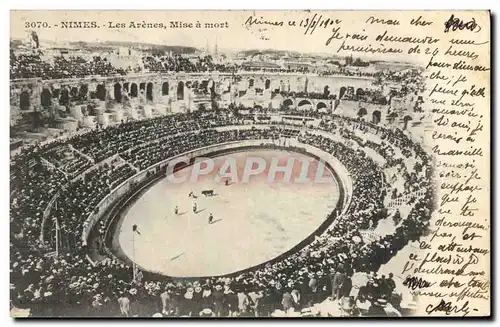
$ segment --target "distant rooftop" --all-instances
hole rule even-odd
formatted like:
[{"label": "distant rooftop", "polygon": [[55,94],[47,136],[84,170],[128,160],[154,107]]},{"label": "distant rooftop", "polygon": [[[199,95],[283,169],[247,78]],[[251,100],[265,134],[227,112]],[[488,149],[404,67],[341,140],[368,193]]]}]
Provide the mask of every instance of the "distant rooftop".
[{"label": "distant rooftop", "polygon": [[256,61],[254,62],[245,62],[241,65],[244,67],[255,68],[262,68],[277,69],[281,68],[278,64],[267,62]]}]

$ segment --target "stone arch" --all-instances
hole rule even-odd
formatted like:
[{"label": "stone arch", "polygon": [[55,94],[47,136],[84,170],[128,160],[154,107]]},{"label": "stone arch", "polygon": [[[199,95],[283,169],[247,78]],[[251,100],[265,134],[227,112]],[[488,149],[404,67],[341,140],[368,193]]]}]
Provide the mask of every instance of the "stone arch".
[{"label": "stone arch", "polygon": [[179,80],[177,87],[177,100],[184,100],[184,82],[180,81]]},{"label": "stone arch", "polygon": [[53,88],[52,94],[52,98],[55,99],[59,99],[60,91],[60,89],[58,88],[54,89]]},{"label": "stone arch", "polygon": [[268,79],[266,79],[265,84],[265,88],[266,90],[270,88],[271,84],[271,81]]},{"label": "stone arch", "polygon": [[162,94],[163,96],[168,95],[169,95],[169,84],[168,82],[164,82],[162,85]]},{"label": "stone arch", "polygon": [[359,97],[364,96],[365,93],[363,89],[362,88],[358,88],[356,91],[355,95],[357,96],[355,97]]},{"label": "stone arch", "polygon": [[49,89],[45,88],[44,88],[41,93],[41,106],[44,108],[48,108],[51,106],[52,102],[52,95]]},{"label": "stone arch", "polygon": [[255,81],[254,80],[252,77],[251,79],[249,79],[248,83],[248,87],[251,88],[255,87],[254,86]]},{"label": "stone arch", "polygon": [[294,105],[294,101],[292,99],[288,98],[289,99],[285,99],[282,103],[282,106],[286,108],[287,108]]},{"label": "stone arch", "polygon": [[139,85],[139,91],[141,94],[145,92],[146,90],[146,84],[145,82],[141,82]]},{"label": "stone arch", "polygon": [[209,88],[208,89],[209,81],[207,80],[202,80],[201,82],[201,86],[202,90],[208,92]]},{"label": "stone arch", "polygon": [[82,84],[80,87],[79,92],[79,96],[81,99],[85,99],[87,97],[88,89],[88,84]]},{"label": "stone arch", "polygon": [[75,100],[79,98],[79,91],[77,87],[76,86],[72,86],[74,87],[71,87],[70,92],[69,92],[71,100]]},{"label": "stone arch", "polygon": [[19,106],[21,110],[29,110],[30,108],[30,104],[31,100],[30,99],[30,95],[29,91],[25,90],[20,93],[20,99]]},{"label": "stone arch", "polygon": [[324,96],[327,97],[330,95],[330,87],[331,86],[328,85],[324,86],[323,93]]},{"label": "stone arch", "polygon": [[413,118],[409,115],[407,115],[403,117],[403,120],[404,124],[403,128],[405,131],[408,127],[409,122],[413,120]]},{"label": "stone arch", "polygon": [[367,115],[367,111],[365,107],[364,109],[363,107],[359,109],[357,115],[359,117],[363,117]]},{"label": "stone arch", "polygon": [[380,123],[381,119],[381,112],[379,110],[375,110],[374,112],[373,110],[372,117],[372,122],[373,124],[377,124]]},{"label": "stone arch", "polygon": [[340,88],[339,95],[339,99],[343,99],[342,98],[347,91],[347,88],[343,86]]},{"label": "stone arch", "polygon": [[130,93],[131,97],[137,97],[138,95],[138,87],[136,83],[132,83],[130,87]]},{"label": "stone arch", "polygon": [[104,84],[98,84],[96,88],[96,98],[102,101],[105,101],[106,95],[106,90]]},{"label": "stone arch", "polygon": [[121,103],[122,99],[122,87],[120,83],[115,83],[114,86],[114,97],[117,102]]},{"label": "stone arch", "polygon": [[298,108],[299,107],[307,105],[312,105],[312,104],[309,100],[305,99],[301,100],[298,104]]},{"label": "stone arch", "polygon": [[154,86],[152,82],[148,82],[146,88],[146,99],[152,101],[153,101],[153,88]]},{"label": "stone arch", "polygon": [[124,83],[123,84],[123,90],[128,93],[130,89],[130,83],[126,82]]},{"label": "stone arch", "polygon": [[318,110],[320,110],[329,107],[323,102],[321,101],[317,103],[316,108]]},{"label": "stone arch", "polygon": [[69,102],[69,92],[66,88],[62,88],[64,89],[61,89],[59,100],[59,104],[62,106],[66,106]]}]

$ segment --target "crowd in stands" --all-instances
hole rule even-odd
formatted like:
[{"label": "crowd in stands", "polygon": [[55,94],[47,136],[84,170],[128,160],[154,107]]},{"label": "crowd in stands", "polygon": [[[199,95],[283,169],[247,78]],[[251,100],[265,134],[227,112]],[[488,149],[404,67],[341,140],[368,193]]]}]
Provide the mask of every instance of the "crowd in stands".
[{"label": "crowd in stands", "polygon": [[11,53],[10,62],[10,79],[18,79],[40,77],[46,79],[51,79],[51,75],[49,75],[52,70],[52,67],[49,62],[42,60],[40,54],[20,54],[16,56]]},{"label": "crowd in stands", "polygon": [[[322,149],[326,152],[330,153],[339,160],[347,168],[353,179],[353,189],[356,196],[356,200],[351,202],[356,204],[351,209],[350,221],[359,227],[365,229],[375,227],[378,221],[387,217],[386,213],[383,206],[383,200],[386,194],[382,186],[384,182],[384,175],[381,170],[370,157],[366,155],[362,149],[355,150],[341,143],[333,141],[320,135],[307,135],[298,138],[302,143],[309,144]],[[343,135],[347,141],[353,137],[349,135]],[[342,228],[336,228],[336,231],[342,233]]]},{"label": "crowd in stands", "polygon": [[132,73],[159,72],[184,72],[188,73],[201,72],[215,72],[236,74],[240,72],[256,72],[302,74],[325,76],[335,75],[349,77],[382,78],[396,82],[409,78],[412,82],[419,77],[410,73],[386,72],[372,73],[358,69],[352,70],[344,68],[329,70],[320,69],[313,67],[287,68],[286,63],[282,66],[272,63],[275,67],[243,65],[232,63],[219,63],[210,55],[191,57],[179,54],[168,55],[148,54],[138,58],[142,63],[134,67],[121,68],[113,66],[105,56],[94,56],[90,58],[79,55],[65,55],[53,56],[51,61],[47,60],[40,49],[35,52],[15,54],[11,51],[10,62],[10,79],[40,78],[46,79],[81,78],[91,76],[103,76],[124,75]]},{"label": "crowd in stands", "polygon": [[276,131],[260,130],[227,131],[219,132],[207,129],[199,132],[186,133],[181,138],[177,137],[173,137],[166,140],[156,140],[150,143],[135,148],[123,154],[124,158],[141,169],[145,169],[153,164],[170,157],[202,147],[214,144],[235,141],[253,139],[276,139],[280,136]]},{"label": "crowd in stands", "polygon": [[178,54],[171,56],[160,56],[156,55],[146,56],[142,58],[145,70],[152,72],[181,72],[211,72],[215,71],[225,73],[234,73],[238,71],[239,66],[235,64],[232,65],[228,64],[223,64],[215,63],[211,55],[203,56],[199,56],[190,60]]},{"label": "crowd in stands", "polygon": [[54,56],[51,62],[43,59],[43,54],[39,53],[21,54],[17,56],[11,56],[10,69],[10,79],[22,79],[40,77],[38,78],[46,79],[84,78],[90,76],[109,76],[118,74],[125,75],[128,71],[115,67],[105,59],[99,56],[95,56],[90,60],[80,56]]},{"label": "crowd in stands", "polygon": [[420,94],[424,92],[425,86],[425,81],[422,75],[422,71],[418,69],[414,69],[396,70],[385,69],[377,72],[374,76],[377,81],[374,83],[378,84],[387,83],[391,85],[397,86],[397,90],[394,88],[394,95],[399,97],[403,97],[409,94]]},{"label": "crowd in stands", "polygon": [[258,67],[240,66],[242,67],[237,66],[237,71],[242,71],[274,73],[296,74],[326,76],[335,76],[354,77],[373,78],[375,75],[372,73],[359,70],[356,71],[352,71],[344,69],[332,70],[328,70],[318,69],[314,67],[288,68],[266,68]]},{"label": "crowd in stands", "polygon": [[336,99],[336,95],[334,94],[330,94],[330,92],[321,93],[319,92],[294,92],[280,91],[279,94],[283,97],[285,98],[290,97],[317,99],[332,100]]},{"label": "crowd in stands", "polygon": [[88,133],[83,137],[77,136],[70,141],[76,148],[95,159],[98,162],[115,154],[121,153],[125,150],[141,144],[146,144],[151,141],[159,141],[168,136],[188,131],[192,131],[239,124],[239,120],[223,115],[214,118],[211,114],[206,116],[202,112],[198,112],[188,115],[179,114],[166,117],[159,117],[148,120],[134,121],[103,129],[97,129]]},{"label": "crowd in stands", "polygon": [[337,75],[351,77],[373,77],[376,75],[370,72],[366,72],[361,70],[352,71],[347,69],[340,69],[338,70],[334,70],[322,71],[318,74],[321,76]]},{"label": "crowd in stands", "polygon": [[[39,239],[42,227],[42,223],[46,208],[51,200],[66,181],[65,175],[58,170],[45,167],[39,163],[36,163],[32,166],[16,171],[11,171],[11,184],[12,188],[11,195],[10,216],[12,240],[15,240],[14,245],[18,250],[38,250],[41,246]],[[27,240],[28,244],[23,244],[23,240]]]},{"label": "crowd in stands", "polygon": [[[399,129],[388,129],[376,124],[355,118],[334,115],[334,120],[330,121],[321,120],[319,128],[330,131],[339,131],[345,133],[349,131],[358,130],[364,133],[371,133],[378,136],[381,139],[381,143],[377,143],[369,139],[364,139],[354,136],[360,146],[370,148],[382,156],[386,162],[383,168],[397,167],[399,172],[403,177],[405,181],[405,193],[411,193],[428,187],[425,182],[431,175],[430,158],[419,143],[414,141],[405,133]],[[416,158],[415,166],[409,167],[405,165],[404,160],[410,158]],[[402,156],[396,156],[395,147],[401,152]]]},{"label": "crowd in stands", "polygon": [[397,83],[402,83],[414,85],[422,84],[422,75],[420,69],[414,69],[394,70],[386,69],[378,72],[374,74],[375,77],[380,78],[385,81],[389,81]]},{"label": "crowd in stands", "polygon": [[92,166],[92,162],[87,158],[84,157],[73,151],[68,147],[64,145],[64,146],[55,147],[48,151],[44,152],[44,159],[46,159],[57,168],[60,169],[66,173],[71,177],[75,177],[83,172]]},{"label": "crowd in stands", "polygon": [[[114,258],[97,263],[88,261],[89,250],[81,241],[83,227],[99,201],[121,183],[137,173],[133,167],[142,170],[168,157],[207,145],[250,139],[263,140],[280,138],[280,128],[223,129],[219,132],[218,127],[244,124],[243,120],[227,114],[192,113],[174,115],[126,123],[99,129],[67,139],[25,149],[11,159],[11,303],[17,307],[30,308],[33,316],[69,315],[112,316],[190,316],[213,317],[241,316],[245,317],[344,316],[400,316],[411,312],[411,303],[405,303],[392,275],[379,277],[376,272],[410,241],[416,240],[425,232],[433,207],[432,187],[423,176],[429,166],[430,159],[422,148],[403,133],[386,130],[380,126],[340,117],[333,123],[322,123],[321,129],[340,134],[341,142],[309,132],[300,133],[297,140],[332,154],[346,167],[353,184],[351,198],[344,212],[337,210],[331,213],[332,224],[312,242],[296,252],[264,266],[226,278],[217,277],[200,280],[160,277],[144,272],[141,278],[131,281],[132,267]],[[364,147],[374,148],[372,143],[361,143],[355,133],[347,132],[346,125],[381,136],[387,143],[377,151],[388,159],[392,156],[388,145],[398,147],[405,155],[419,157],[420,173],[408,183],[424,188],[426,194],[417,200],[409,215],[401,220],[394,233],[372,242],[363,240],[359,229],[374,228],[379,221],[388,217],[384,204],[386,178],[382,168],[364,151]],[[45,227],[49,230],[59,229],[60,252],[58,257],[47,256],[46,248],[54,249],[54,239],[41,230],[44,215],[47,216]],[[66,143],[82,154],[67,155],[60,149]],[[45,243],[41,243],[40,234],[45,234]],[[44,159],[53,164],[44,165]],[[90,161],[93,169],[87,170]]]},{"label": "crowd in stands", "polygon": [[[112,191],[117,186],[122,182],[134,175],[135,170],[128,165],[118,162],[118,164],[110,164],[106,163],[85,174],[85,179],[79,179],[67,185],[57,198],[56,203],[50,213],[49,221],[53,223],[55,228],[60,229],[60,241],[62,248],[67,249],[81,248],[80,236],[82,229],[82,224],[81,217],[86,217],[90,215],[101,199]],[[48,237],[52,249],[56,248],[53,243],[56,239]],[[46,227],[50,230],[50,224]]]}]

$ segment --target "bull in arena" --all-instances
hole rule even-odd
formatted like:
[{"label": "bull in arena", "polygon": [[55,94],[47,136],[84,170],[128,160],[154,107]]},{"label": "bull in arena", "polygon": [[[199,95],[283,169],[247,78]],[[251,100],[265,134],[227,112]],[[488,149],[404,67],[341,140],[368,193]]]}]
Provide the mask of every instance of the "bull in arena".
[{"label": "bull in arena", "polygon": [[212,190],[203,190],[201,193],[207,197],[209,196],[213,196],[214,195],[214,191]]}]

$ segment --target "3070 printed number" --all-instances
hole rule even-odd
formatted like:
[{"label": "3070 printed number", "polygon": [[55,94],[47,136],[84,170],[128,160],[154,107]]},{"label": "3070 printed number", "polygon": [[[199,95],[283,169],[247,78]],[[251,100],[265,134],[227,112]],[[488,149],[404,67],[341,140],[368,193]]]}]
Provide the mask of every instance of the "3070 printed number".
[{"label": "3070 printed number", "polygon": [[48,23],[46,22],[38,21],[34,22],[34,21],[32,22],[25,22],[25,28],[48,28],[50,27]]}]

